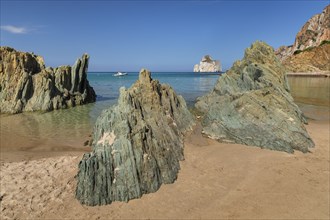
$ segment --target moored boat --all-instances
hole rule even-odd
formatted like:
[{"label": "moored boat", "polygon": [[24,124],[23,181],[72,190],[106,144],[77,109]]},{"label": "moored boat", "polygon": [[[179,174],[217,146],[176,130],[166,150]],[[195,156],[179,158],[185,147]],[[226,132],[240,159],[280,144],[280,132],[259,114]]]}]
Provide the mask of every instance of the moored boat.
[{"label": "moored boat", "polygon": [[114,76],[123,76],[128,75],[127,72],[118,72],[113,75]]}]

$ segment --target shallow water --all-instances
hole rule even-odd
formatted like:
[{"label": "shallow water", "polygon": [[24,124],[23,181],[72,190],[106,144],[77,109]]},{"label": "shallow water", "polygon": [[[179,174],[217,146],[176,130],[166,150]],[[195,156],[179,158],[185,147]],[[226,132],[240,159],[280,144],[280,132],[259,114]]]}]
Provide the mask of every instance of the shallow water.
[{"label": "shallow water", "polygon": [[[83,146],[85,141],[89,139],[93,126],[98,115],[100,115],[101,111],[116,103],[119,93],[119,88],[123,86],[127,88],[131,86],[138,78],[138,73],[129,73],[129,75],[124,77],[113,77],[111,73],[89,73],[88,78],[97,95],[97,102],[69,109],[60,110],[49,112],[43,112],[25,113],[14,115],[0,115],[1,128],[0,149],[1,153],[0,160],[14,160],[15,158],[19,160],[29,158],[35,158],[39,153],[41,157],[50,156],[57,152],[63,151],[78,152],[90,150]],[[206,75],[190,73],[153,73],[152,77],[158,80],[162,83],[167,83],[171,85],[177,93],[184,97],[188,105],[192,106],[196,98],[205,94],[214,87],[214,85],[219,76],[212,74]]]},{"label": "shallow water", "polygon": [[[0,160],[14,161],[15,159],[20,160],[30,158],[36,158],[36,155],[40,155],[40,157],[53,156],[55,152],[76,152],[89,151],[88,147],[83,146],[84,142],[89,139],[95,120],[102,110],[116,103],[119,93],[119,88],[123,86],[128,87],[138,79],[138,73],[131,73],[124,77],[114,77],[109,73],[89,73],[88,77],[91,84],[98,95],[96,103],[80,106],[74,108],[43,113],[41,112],[17,114],[18,115],[0,115],[1,128],[0,139]],[[308,118],[315,120],[329,120],[329,100],[330,78],[293,77],[289,77],[289,81],[293,97]],[[213,88],[215,83],[219,76],[217,75],[205,75],[193,73],[153,73],[153,78],[158,80],[162,83],[167,83],[171,85],[177,93],[183,96],[189,106],[193,106],[196,98],[205,94]]]},{"label": "shallow water", "polygon": [[330,121],[330,110],[329,112],[330,104],[330,77],[305,77],[289,76],[288,79],[290,86],[292,95],[295,101],[304,113],[306,117],[313,120],[324,121]]},{"label": "shallow water", "polygon": [[297,103],[303,103],[316,106],[328,106],[329,108],[330,102],[329,103],[330,98],[330,78],[328,77],[305,77],[290,76],[288,79],[291,89],[291,93]]}]

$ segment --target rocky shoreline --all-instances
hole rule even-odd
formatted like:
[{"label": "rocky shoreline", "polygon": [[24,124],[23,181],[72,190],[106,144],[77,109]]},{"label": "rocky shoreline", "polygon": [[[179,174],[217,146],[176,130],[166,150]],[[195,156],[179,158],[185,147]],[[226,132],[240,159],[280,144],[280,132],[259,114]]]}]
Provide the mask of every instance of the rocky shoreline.
[{"label": "rocky shoreline", "polygon": [[[183,160],[183,134],[192,128],[195,119],[188,110],[185,101],[181,96],[177,96],[171,87],[161,84],[156,80],[152,80],[150,71],[142,69],[137,80],[129,89],[121,88],[118,103],[103,112],[96,122],[93,133],[92,152],[85,154],[79,164],[79,170],[77,176],[76,198],[83,204],[92,206],[109,204],[115,201],[128,201],[140,197],[144,194],[156,192],[162,184],[174,183],[180,169],[179,161]],[[294,102],[287,81],[285,69],[276,57],[273,48],[263,42],[257,41],[247,48],[243,59],[236,62],[228,72],[219,78],[213,90],[208,94],[199,98],[196,104],[196,108],[201,115],[201,133],[220,142],[242,144],[291,153],[296,149],[306,154],[315,145],[303,125],[307,121],[302,112]]]},{"label": "rocky shoreline", "polygon": [[42,57],[29,53],[21,52],[9,47],[0,47],[0,113],[7,113],[11,114],[20,113],[26,111],[48,111],[72,107],[89,103],[96,101],[96,95],[94,90],[89,84],[87,77],[87,73],[89,57],[86,53],[71,66],[61,66],[56,68],[46,67]]},{"label": "rocky shoreline", "polygon": [[[180,167],[180,163],[184,158],[183,140],[185,132],[192,129],[196,119],[188,110],[184,99],[169,86],[151,78],[151,74],[148,70],[142,69],[137,80],[129,89],[121,88],[118,103],[103,112],[96,121],[92,137],[92,152],[85,154],[79,164],[77,179],[76,198],[83,204],[92,206],[109,204],[115,201],[127,201],[138,198],[145,194],[156,192],[162,184],[173,183],[177,178]],[[201,122],[201,134],[221,142],[242,144],[291,153],[297,150],[307,153],[315,145],[303,125],[307,120],[291,97],[285,69],[276,57],[273,48],[263,42],[255,42],[246,51],[243,59],[234,63],[232,68],[219,78],[213,90],[205,96],[198,98],[196,106]],[[70,107],[95,101],[95,93],[87,80],[88,54],[83,55],[72,67],[45,68],[42,58],[33,54],[17,52],[10,48],[2,48],[1,72],[4,76],[1,82],[1,112],[19,113],[23,111],[50,110]]]},{"label": "rocky shoreline", "polygon": [[330,219],[330,1],[274,1],[269,2],[176,0],[172,1],[78,1],[1,1],[0,49],[0,220],[13,219],[244,219]]}]

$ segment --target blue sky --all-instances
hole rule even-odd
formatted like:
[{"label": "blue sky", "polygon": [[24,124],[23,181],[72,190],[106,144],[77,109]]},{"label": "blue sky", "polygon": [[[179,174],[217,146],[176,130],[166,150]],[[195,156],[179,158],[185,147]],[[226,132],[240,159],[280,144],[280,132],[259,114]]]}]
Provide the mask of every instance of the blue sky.
[{"label": "blue sky", "polygon": [[1,0],[1,46],[9,46],[21,51],[33,52],[44,57],[47,66],[71,65],[79,57],[86,52],[91,56],[90,60],[89,71],[138,71],[143,67],[155,71],[192,71],[194,64],[198,63],[203,55],[209,54],[216,59],[220,59],[224,69],[228,69],[235,60],[242,58],[245,48],[257,40],[262,40],[276,48],[280,46],[293,44],[296,34],[307,20],[315,14],[320,13],[329,2],[320,0],[300,1],[296,0],[290,1],[279,0],[275,1],[228,1],[172,1],[99,1],[75,0],[69,1],[59,0],[31,1]]}]

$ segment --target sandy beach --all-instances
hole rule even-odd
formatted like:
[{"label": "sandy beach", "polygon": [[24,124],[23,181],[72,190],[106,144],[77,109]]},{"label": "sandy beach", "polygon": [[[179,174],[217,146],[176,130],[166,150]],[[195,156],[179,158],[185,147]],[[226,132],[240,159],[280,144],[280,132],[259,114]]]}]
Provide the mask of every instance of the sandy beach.
[{"label": "sandy beach", "polygon": [[62,218],[73,219],[116,219],[121,218],[130,219],[134,218],[193,219],[197,218],[210,219],[329,219],[329,122],[310,120],[307,130],[317,145],[310,153],[305,154],[298,152],[290,154],[234,144],[224,144],[201,136],[199,125],[185,137],[185,160],[181,162],[181,169],[177,180],[174,184],[164,185],[155,193],[145,195],[140,199],[131,200],[127,203],[123,202],[115,202],[110,205],[93,207],[83,206],[74,197],[75,193],[77,168],[78,163],[82,157],[83,151],[78,151],[73,154],[64,151],[51,158],[48,153],[45,158],[34,159],[17,162],[10,162],[10,157],[1,162],[1,171],[0,175],[1,183],[1,219],[39,219],[58,219]]},{"label": "sandy beach", "polygon": [[266,1],[182,0],[160,1],[131,0],[19,1],[0,0],[0,32],[1,36],[0,55],[0,220],[11,219],[73,219],[205,219],[260,220],[330,220],[330,1]]}]

